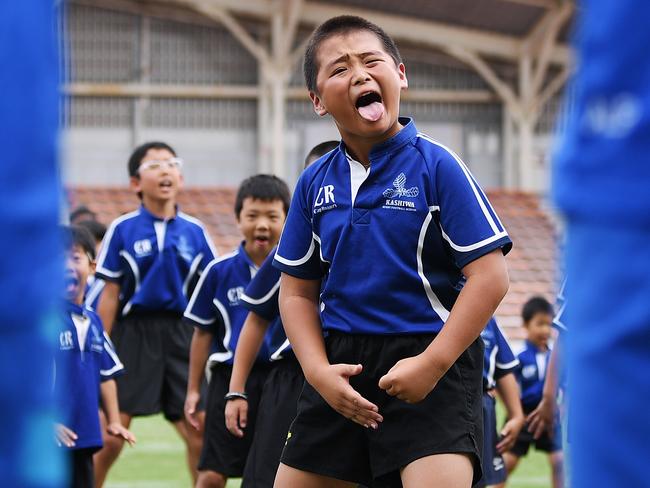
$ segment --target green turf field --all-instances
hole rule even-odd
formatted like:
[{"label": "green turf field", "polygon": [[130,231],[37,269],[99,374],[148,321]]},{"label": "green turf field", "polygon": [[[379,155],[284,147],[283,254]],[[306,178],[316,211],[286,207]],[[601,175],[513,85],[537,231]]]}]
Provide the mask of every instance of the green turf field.
[{"label": "green turf field", "polygon": [[[151,417],[135,419],[132,425],[132,429],[138,439],[138,443],[133,449],[126,446],[116,465],[109,475],[107,488],[165,488],[190,487],[189,475],[186,468],[183,444],[173,428],[160,415]],[[507,486],[514,488],[541,488],[550,486],[549,468],[545,456],[532,451],[520,464]],[[227,488],[236,488],[240,486],[239,480],[230,480]]]}]

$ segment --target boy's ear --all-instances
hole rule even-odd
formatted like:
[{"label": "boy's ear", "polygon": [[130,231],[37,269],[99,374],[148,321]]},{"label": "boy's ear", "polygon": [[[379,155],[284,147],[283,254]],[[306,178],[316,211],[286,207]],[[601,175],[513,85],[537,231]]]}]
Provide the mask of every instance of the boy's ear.
[{"label": "boy's ear", "polygon": [[322,117],[328,113],[327,109],[324,106],[319,96],[315,93],[311,91],[310,90],[309,95],[311,100],[314,108],[314,110],[318,115]]},{"label": "boy's ear", "polygon": [[398,70],[400,82],[400,89],[405,91],[408,87],[408,81],[406,75],[405,69],[405,65],[401,62],[398,66]]},{"label": "boy's ear", "polygon": [[90,263],[90,269],[93,275],[95,273],[96,269],[96,262],[95,260],[91,260]]},{"label": "boy's ear", "polygon": [[131,176],[130,179],[130,189],[137,193],[141,191],[140,182],[140,178],[136,176]]}]

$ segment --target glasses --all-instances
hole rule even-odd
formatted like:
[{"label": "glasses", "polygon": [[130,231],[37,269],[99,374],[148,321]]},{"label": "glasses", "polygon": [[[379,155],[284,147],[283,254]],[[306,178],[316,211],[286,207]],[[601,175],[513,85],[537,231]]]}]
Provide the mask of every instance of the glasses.
[{"label": "glasses", "polygon": [[171,159],[159,160],[148,160],[141,163],[138,169],[138,173],[144,170],[151,170],[156,171],[164,168],[169,170],[176,169],[180,170],[183,166],[183,161],[179,158],[169,158]]}]

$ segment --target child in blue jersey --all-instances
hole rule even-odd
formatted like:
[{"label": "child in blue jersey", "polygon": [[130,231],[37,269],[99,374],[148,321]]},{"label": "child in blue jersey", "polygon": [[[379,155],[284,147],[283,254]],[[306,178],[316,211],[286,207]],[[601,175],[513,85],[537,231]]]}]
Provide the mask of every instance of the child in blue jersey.
[{"label": "child in blue jersey", "polygon": [[[517,355],[520,363],[516,375],[521,391],[521,404],[526,416],[534,411],[542,399],[544,384],[551,352],[548,344],[551,333],[551,325],[553,318],[553,307],[544,297],[533,297],[524,304],[522,311],[522,317],[527,336],[524,350]],[[559,428],[556,423],[557,428],[536,438],[528,425],[522,429],[516,442],[510,451],[504,454],[508,473],[512,473],[516,467],[520,459],[528,453],[530,445],[534,443],[536,449],[548,453],[552,471],[553,488],[563,488],[563,461],[561,447],[561,436]]]},{"label": "child in blue jersey", "polygon": [[570,452],[568,434],[568,402],[566,356],[565,358],[567,336],[568,332],[566,317],[566,300],[565,295],[566,283],[565,279],[558,293],[556,301],[557,311],[553,320],[553,327],[559,332],[550,356],[543,388],[542,398],[538,405],[527,417],[528,429],[536,440],[548,433],[549,435],[557,431],[557,422],[559,417],[562,438],[563,468],[564,487],[571,487],[570,458]]},{"label": "child in blue jersey", "polygon": [[[483,374],[483,414],[484,436],[482,459],[483,459],[483,477],[477,486],[493,486],[501,488],[505,485],[507,474],[502,454],[512,448],[525,421],[520,402],[519,391],[514,373],[519,363],[497,324],[495,319],[491,318],[481,335],[485,348]],[[497,437],[497,429],[495,399],[495,389],[499,394],[506,408],[507,420]]]},{"label": "child in blue jersey", "polygon": [[123,373],[124,369],[104,331],[101,321],[97,315],[84,307],[83,302],[87,280],[94,270],[95,249],[90,233],[77,225],[64,229],[67,248],[65,272],[65,311],[59,333],[59,345],[55,360],[55,389],[61,402],[62,422],[56,425],[56,435],[58,442],[69,454],[70,486],[94,488],[93,455],[102,445],[102,435],[98,411],[101,405],[107,419],[107,433],[133,444],[136,438],[121,424],[115,378]]},{"label": "child in blue jersey", "polygon": [[[287,212],[290,196],[288,186],[277,177],[269,175],[256,175],[244,181],[238,191],[235,206],[235,215],[244,240],[237,251],[210,262],[200,280],[185,311],[185,318],[194,328],[190,357],[190,369],[185,406],[185,416],[197,428],[196,413],[201,394],[200,388],[206,364],[211,374],[207,400],[204,441],[198,468],[199,474],[196,486],[200,488],[214,487],[223,488],[229,477],[241,477],[255,430],[255,416],[272,355],[269,340],[259,351],[246,388],[235,392],[228,392],[233,359],[242,327],[248,312],[242,304],[242,295],[263,262],[277,243]],[[251,418],[244,436],[237,437],[229,433],[224,424],[224,411],[226,403],[234,397],[247,399]]]},{"label": "child in blue jersey", "polygon": [[407,87],[406,71],[394,42],[381,28],[359,17],[345,16],[330,19],[316,29],[306,49],[304,71],[314,109],[321,117],[330,113],[341,134],[342,145],[305,170],[299,179],[274,263],[282,272],[279,302],[283,324],[306,379],[276,477],[275,487],[345,487],[378,482],[391,486],[428,487],[468,487],[481,478],[482,416],[481,412],[483,347],[479,336],[509,286],[504,256],[512,243],[488,201],[462,161],[451,151],[417,131],[413,120],[399,117],[400,92]]},{"label": "child in blue jersey", "polygon": [[[161,142],[150,142],[136,148],[127,162],[131,188],[141,197],[142,205],[137,210],[117,218],[108,229],[98,258],[97,277],[106,282],[98,303],[98,311],[128,372],[117,381],[121,404],[122,422],[128,426],[133,416],[143,416],[163,412],[166,419],[172,423],[186,444],[190,474],[195,477],[202,439],[201,435],[184,421],[183,406],[187,382],[191,333],[181,319],[189,297],[201,271],[217,254],[201,222],[177,209],[177,195],[183,184],[182,162],[170,146]],[[100,487],[112,463],[117,459],[123,443],[110,439],[96,458],[96,480]]]},{"label": "child in blue jersey", "polygon": [[[229,387],[229,392],[245,392],[250,371],[270,329],[272,345],[271,350],[272,368],[264,385],[256,419],[255,434],[243,473],[242,487],[271,488],[273,483],[290,424],[296,413],[297,400],[304,382],[304,376],[286,338],[279,316],[278,298],[281,272],[272,265],[275,248],[269,255],[241,297],[243,306],[249,311],[237,344]],[[226,403],[225,414],[226,427],[234,436],[243,437],[248,423],[248,400],[236,397]],[[304,164],[305,168],[325,154],[337,148],[339,141],[327,141],[317,145],[308,153]]]}]

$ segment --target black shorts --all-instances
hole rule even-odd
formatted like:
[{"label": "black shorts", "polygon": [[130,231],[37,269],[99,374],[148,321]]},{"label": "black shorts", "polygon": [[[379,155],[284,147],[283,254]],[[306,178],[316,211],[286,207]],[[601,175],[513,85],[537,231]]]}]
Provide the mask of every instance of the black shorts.
[{"label": "black shorts", "polygon": [[[533,443],[536,450],[552,453],[562,450],[561,439],[562,439],[560,421],[557,417],[554,422],[554,431],[551,435],[546,430],[539,439],[535,440],[532,434],[528,429],[528,425],[525,425],[520,432],[514,445],[510,452],[519,457],[525,456]],[[527,415],[533,411],[535,407],[528,407],[524,406],[524,413]]]},{"label": "black shorts", "polygon": [[499,484],[505,482],[507,474],[503,457],[497,452],[496,448],[499,438],[497,431],[497,424],[495,403],[495,399],[487,393],[483,393],[483,414],[484,436],[482,458],[483,477],[475,488]]},{"label": "black shorts", "polygon": [[70,478],[70,482],[69,486],[72,488],[94,488],[93,454],[97,451],[97,448],[82,448],[78,449],[66,450],[66,454]]},{"label": "black shorts", "polygon": [[483,343],[479,338],[462,354],[424,400],[416,404],[409,404],[387,394],[378,387],[379,380],[398,360],[420,354],[431,342],[436,334],[395,336],[353,335],[335,333],[326,338],[327,353],[330,363],[362,364],[364,368],[361,374],[350,379],[351,385],[364,397],[377,405],[384,419],[377,430],[367,429],[345,418],[332,409],[307,382],[299,398],[297,416],[292,424],[281,462],[296,469],[370,486],[401,486],[399,470],[415,460],[431,455],[446,453],[467,453],[473,461],[475,482],[481,478],[480,453],[482,442],[482,389]]},{"label": "black shorts", "polygon": [[167,420],[175,422],[183,419],[183,410],[187,387],[190,345],[193,329],[176,314],[166,313],[154,313],[145,315],[141,314],[127,316],[116,323],[111,334],[117,353],[125,368],[125,374],[116,379],[120,411],[133,416],[145,416],[162,412]]},{"label": "black shorts", "polygon": [[264,384],[256,421],[255,434],[245,467],[241,488],[272,488],[282,452],[286,441],[289,428],[296,415],[298,399],[304,383],[304,377],[298,362],[293,354],[289,354],[286,358],[273,363],[267,379]]},{"label": "black shorts", "polygon": [[243,438],[238,438],[229,432],[225,424],[225,404],[224,395],[228,392],[232,366],[224,364],[217,364],[211,367],[211,378],[208,388],[205,428],[202,449],[198,467],[199,471],[214,471],[229,477],[242,477],[247,458],[255,433],[258,408],[263,389],[270,367],[256,363],[252,369],[246,384],[246,392],[248,396],[248,419]]}]

